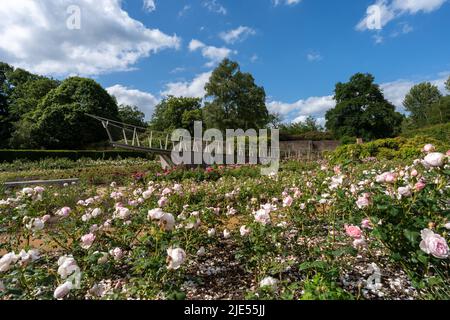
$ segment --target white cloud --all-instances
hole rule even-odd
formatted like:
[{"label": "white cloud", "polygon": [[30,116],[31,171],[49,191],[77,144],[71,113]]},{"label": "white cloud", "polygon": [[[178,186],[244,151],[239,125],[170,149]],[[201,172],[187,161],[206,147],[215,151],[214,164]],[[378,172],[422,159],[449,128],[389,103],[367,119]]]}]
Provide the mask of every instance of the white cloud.
[{"label": "white cloud", "polygon": [[[319,120],[320,123],[325,124],[324,115],[330,109],[334,107],[336,103],[331,94],[330,96],[314,97],[299,100],[293,103],[288,103],[277,101],[271,101],[267,103],[269,111],[278,113],[285,118],[286,122],[293,122],[304,121],[308,116],[312,116]],[[399,112],[405,112],[403,104],[403,100],[413,86],[422,82],[427,81],[434,85],[436,85],[443,94],[446,94],[445,81],[449,78],[450,72],[442,72],[437,79],[417,81],[405,80],[398,80],[381,84],[380,87],[383,91],[385,98],[393,104]]]},{"label": "white cloud", "polygon": [[277,101],[272,101],[267,103],[269,111],[278,113],[284,117],[287,121],[292,122],[302,121],[306,119],[306,117],[311,116],[318,118],[322,118],[327,111],[335,106],[335,102],[332,96],[323,96],[321,97],[311,97],[304,100],[299,100],[293,103],[285,103]]},{"label": "white cloud", "polygon": [[404,99],[414,85],[427,81],[436,86],[444,94],[446,93],[445,82],[448,78],[449,73],[443,73],[439,75],[443,78],[419,81],[403,80],[399,80],[382,84],[380,86],[384,93],[385,98],[391,102],[396,107],[398,112],[405,112],[403,104]]},{"label": "white cloud", "polygon": [[178,16],[181,17],[185,16],[190,9],[191,9],[191,5],[186,5],[178,12]]},{"label": "white cloud", "polygon": [[159,99],[149,93],[140,91],[139,90],[131,89],[121,85],[116,85],[106,89],[110,95],[115,96],[117,100],[119,105],[122,104],[137,106],[146,116],[146,120],[150,120],[154,110],[154,107],[159,103]]},{"label": "white cloud", "polygon": [[320,61],[323,59],[322,55],[320,53],[316,52],[311,52],[307,54],[307,60],[311,62]]},{"label": "white cloud", "polygon": [[206,84],[209,80],[211,76],[212,71],[204,73],[198,75],[190,82],[174,82],[166,84],[166,90],[161,93],[162,96],[167,96],[171,95],[175,96],[192,97],[203,97],[205,94],[205,88],[204,90]]},{"label": "white cloud", "polygon": [[[94,75],[116,71],[130,70],[138,60],[166,48],[178,48],[181,40],[176,36],[170,36],[156,29],[148,29],[140,22],[131,18],[125,10],[121,9],[121,0],[49,0],[43,1],[23,0],[3,1],[0,8],[0,59],[16,66],[24,68],[37,73],[51,75],[66,75],[71,74]],[[81,30],[67,28],[66,22],[70,15],[66,11],[71,4],[80,7]]]},{"label": "white cloud", "polygon": [[[368,7],[366,15],[355,28],[360,31],[364,31],[370,29],[381,29],[391,21],[400,16],[408,14],[413,15],[421,12],[425,13],[429,13],[439,9],[447,0],[377,0],[374,4]],[[379,24],[376,28],[368,27],[372,25],[373,20],[379,13],[379,19],[377,19]]]},{"label": "white cloud", "polygon": [[277,6],[281,4],[287,5],[292,6],[290,5],[295,5],[301,2],[301,0],[273,0],[274,5]]},{"label": "white cloud", "polygon": [[259,56],[257,54],[253,54],[250,58],[250,60],[252,63],[256,63],[259,59]]},{"label": "white cloud", "polygon": [[212,46],[206,46],[203,42],[193,39],[189,44],[189,50],[192,52],[199,50],[201,50],[202,56],[209,60],[211,60],[204,66],[211,67],[220,62],[225,58],[229,57],[232,54],[237,54],[237,52],[224,47],[220,48]]},{"label": "white cloud", "polygon": [[248,37],[257,34],[255,30],[249,27],[245,26],[239,26],[239,27],[235,29],[220,33],[220,35],[219,35],[226,43],[230,44],[234,44],[234,43],[243,41]]},{"label": "white cloud", "polygon": [[144,9],[149,12],[151,12],[155,10],[156,10],[156,5],[154,1],[155,0],[144,0]]},{"label": "white cloud", "polygon": [[204,0],[203,2],[203,6],[206,7],[209,11],[220,14],[225,15],[227,14],[227,9],[220,4],[217,0]]}]

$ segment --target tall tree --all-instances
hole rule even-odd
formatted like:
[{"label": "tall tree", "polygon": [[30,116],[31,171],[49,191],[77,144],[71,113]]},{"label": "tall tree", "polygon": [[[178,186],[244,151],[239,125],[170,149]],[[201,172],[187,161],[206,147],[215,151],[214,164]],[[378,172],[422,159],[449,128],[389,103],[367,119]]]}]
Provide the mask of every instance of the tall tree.
[{"label": "tall tree", "polygon": [[450,75],[447,81],[446,80],[445,86],[447,91],[450,92]]},{"label": "tall tree", "polygon": [[238,64],[225,58],[213,72],[208,83],[205,86],[207,103],[205,103],[204,114],[205,121],[208,128],[216,128],[221,130],[230,129],[259,129],[267,126],[271,119],[265,103],[266,97],[264,88],[256,85],[253,76],[249,73],[242,73]]},{"label": "tall tree", "polygon": [[76,148],[85,146],[87,144],[102,141],[106,139],[106,133],[97,121],[86,116],[87,113],[93,114],[115,120],[119,120],[117,105],[111,96],[97,83],[93,80],[79,77],[72,77],[63,81],[59,87],[49,92],[39,104],[38,108],[31,114],[29,118],[33,124],[31,130],[31,135],[39,145],[48,148]]},{"label": "tall tree", "polygon": [[141,111],[139,110],[137,106],[123,105],[124,104],[120,105],[118,111],[120,120],[124,123],[133,125],[141,127],[145,127],[147,126],[145,122],[145,114]]},{"label": "tall tree", "polygon": [[431,106],[437,103],[441,99],[442,95],[437,87],[428,82],[424,82],[414,86],[406,96],[404,100],[403,104],[406,110],[410,112],[409,119],[410,117],[410,123],[413,128],[417,128],[431,124],[430,120],[431,114]]},{"label": "tall tree", "polygon": [[332,132],[339,138],[346,136],[353,137],[361,137],[368,140],[395,136],[399,131],[403,116],[399,113],[395,111],[395,107],[385,99],[381,90],[378,85],[374,83],[374,77],[370,74],[357,73],[351,77],[349,83],[336,83],[335,93],[336,107],[330,110],[326,114],[326,128]]},{"label": "tall tree", "polygon": [[11,123],[9,118],[9,114],[8,99],[10,92],[9,84],[7,79],[8,75],[13,69],[12,67],[5,63],[0,62],[0,147],[5,147],[10,136],[11,127]]},{"label": "tall tree", "polygon": [[169,131],[181,128],[189,130],[192,134],[194,121],[202,121],[201,104],[201,98],[180,97],[168,96],[161,101],[155,108],[150,125],[153,130],[162,131]]}]

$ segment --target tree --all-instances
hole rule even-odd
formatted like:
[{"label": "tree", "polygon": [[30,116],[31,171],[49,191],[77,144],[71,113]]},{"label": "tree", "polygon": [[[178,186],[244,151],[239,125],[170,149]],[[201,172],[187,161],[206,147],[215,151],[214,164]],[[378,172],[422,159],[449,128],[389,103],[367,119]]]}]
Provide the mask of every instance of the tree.
[{"label": "tree", "polygon": [[357,73],[351,77],[349,82],[345,83],[337,83],[336,85],[334,98],[337,106],[326,113],[326,128],[332,132],[339,138],[346,136],[351,137],[360,137],[369,140],[394,136],[399,133],[400,127],[404,117],[399,113],[395,111],[395,107],[384,98],[383,94],[378,85],[374,83],[374,77],[370,74]]},{"label": "tree", "polygon": [[282,134],[293,135],[299,135],[303,134],[307,132],[321,132],[323,131],[323,127],[318,123],[316,119],[310,116],[303,121],[300,121],[288,124],[284,124],[280,125],[280,131]]},{"label": "tree", "polygon": [[410,112],[409,119],[410,117],[410,123],[413,128],[416,128],[428,125],[430,125],[431,110],[431,106],[437,103],[441,99],[442,95],[437,87],[428,82],[424,82],[414,86],[406,96],[404,100],[403,104],[406,110]]},{"label": "tree", "polygon": [[118,110],[120,121],[124,123],[133,125],[141,127],[146,127],[147,125],[145,122],[145,114],[141,111],[139,110],[137,106],[124,105],[120,105]]},{"label": "tree", "polygon": [[265,103],[266,95],[263,87],[256,86],[253,76],[249,73],[245,73],[241,72],[238,63],[225,59],[213,72],[209,81],[205,86],[207,102],[205,103],[204,114],[205,121],[208,128],[215,128],[223,131],[226,129],[257,129],[266,127],[271,119]]},{"label": "tree", "polygon": [[0,147],[6,146],[6,143],[10,136],[11,124],[9,118],[9,114],[8,99],[10,92],[10,90],[7,79],[8,75],[13,69],[12,67],[5,63],[0,62]]},{"label": "tree", "polygon": [[450,95],[442,97],[438,102],[432,104],[429,110],[429,124],[431,125],[445,123],[450,122]]},{"label": "tree", "polygon": [[447,91],[450,92],[450,75],[447,81],[446,80],[445,86]]},{"label": "tree", "polygon": [[29,119],[33,126],[30,133],[38,145],[48,148],[73,148],[82,147],[90,143],[99,142],[106,139],[106,134],[101,125],[95,120],[85,115],[88,113],[114,120],[119,120],[118,107],[112,97],[97,83],[93,80],[79,77],[72,77],[63,81],[59,87],[49,92],[39,104],[38,108],[29,115]]},{"label": "tree", "polygon": [[199,98],[180,97],[168,96],[161,101],[155,108],[150,125],[153,130],[162,131],[169,131],[181,128],[189,130],[192,134],[194,121],[202,121],[201,104],[201,99]]}]

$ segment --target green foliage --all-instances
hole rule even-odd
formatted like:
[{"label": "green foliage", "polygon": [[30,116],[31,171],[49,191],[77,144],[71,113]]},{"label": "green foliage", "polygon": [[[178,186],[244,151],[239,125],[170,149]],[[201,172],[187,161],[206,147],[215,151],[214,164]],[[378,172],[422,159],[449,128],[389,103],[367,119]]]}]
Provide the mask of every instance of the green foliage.
[{"label": "green foliage", "polygon": [[145,127],[147,126],[144,119],[145,119],[145,114],[141,111],[135,106],[124,105],[120,105],[118,109],[118,116],[121,122],[141,127]]},{"label": "green foliage", "polygon": [[446,90],[450,92],[450,77],[449,77],[445,84]]},{"label": "green foliage", "polygon": [[253,76],[249,73],[245,73],[241,72],[238,63],[225,59],[213,72],[209,81],[205,86],[207,102],[205,103],[204,114],[205,121],[208,128],[215,128],[223,131],[226,129],[258,129],[266,127],[272,119],[269,115],[265,102],[266,96],[264,88],[256,85]]},{"label": "green foliage", "polygon": [[319,273],[315,275],[310,279],[307,279],[304,283],[304,292],[300,300],[353,300],[354,298],[352,295],[341,288],[333,281],[328,279],[324,276]]},{"label": "green foliage", "polygon": [[77,148],[90,143],[101,141],[106,139],[106,134],[97,121],[86,116],[87,113],[115,120],[118,120],[118,108],[115,102],[109,94],[97,83],[93,80],[79,77],[72,77],[63,81],[59,87],[49,92],[41,102],[38,107],[30,116],[30,121],[34,122],[30,138],[39,145],[48,148]]},{"label": "green foliage", "polygon": [[177,129],[186,129],[193,133],[194,121],[202,121],[201,112],[201,98],[178,97],[170,96],[164,99],[156,106],[150,125],[153,130],[162,131],[169,131]]},{"label": "green foliage", "polygon": [[426,137],[434,139],[446,145],[450,145],[450,122],[445,124],[440,124],[413,130],[406,131],[401,134],[402,137],[410,138],[417,137]]},{"label": "green foliage", "polygon": [[425,82],[414,86],[406,96],[404,100],[403,104],[406,110],[410,112],[409,119],[410,120],[408,124],[412,128],[417,128],[432,124],[433,124],[432,119],[433,114],[440,108],[438,103],[442,96],[437,86],[433,85],[429,82]]},{"label": "green foliage", "polygon": [[318,124],[316,119],[310,116],[306,119],[307,120],[288,124],[282,124],[279,126],[280,134],[293,135],[299,135],[304,134],[310,132],[318,132],[323,131],[323,127],[319,124]]},{"label": "green foliage", "polygon": [[369,74],[364,74],[358,73],[351,77],[349,83],[337,83],[334,97],[337,103],[336,107],[328,111],[326,115],[326,128],[331,131],[339,138],[345,136],[356,136],[368,140],[391,137],[395,136],[399,131],[403,116],[399,113],[395,111],[395,107],[384,98],[383,94],[378,85],[374,84],[374,77]]},{"label": "green foliage", "polygon": [[380,160],[405,159],[413,159],[419,157],[423,154],[421,150],[425,144],[430,143],[436,146],[441,151],[445,152],[446,144],[441,141],[425,136],[418,136],[415,138],[406,138],[402,137],[386,139],[382,139],[362,144],[352,144],[339,146],[336,150],[329,154],[329,158],[333,163],[351,161],[357,161],[372,157],[375,157]]},{"label": "green foliage", "polygon": [[115,150],[95,151],[85,151],[57,150],[0,150],[0,163],[5,162],[13,162],[17,160],[39,161],[45,159],[59,159],[61,158],[73,160],[77,160],[82,158],[97,159],[115,159],[119,157],[122,158],[146,158],[148,154],[134,151],[119,151]]}]

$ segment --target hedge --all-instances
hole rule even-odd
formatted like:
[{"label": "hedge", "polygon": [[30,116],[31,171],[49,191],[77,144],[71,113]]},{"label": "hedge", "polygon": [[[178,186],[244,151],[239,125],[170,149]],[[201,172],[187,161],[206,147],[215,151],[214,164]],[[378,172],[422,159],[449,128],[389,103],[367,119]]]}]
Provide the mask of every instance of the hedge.
[{"label": "hedge", "polygon": [[403,137],[410,138],[420,136],[430,137],[440,141],[443,143],[450,145],[450,122],[445,124],[440,124],[422,128],[408,131],[402,133],[401,136]]},{"label": "hedge", "polygon": [[74,150],[0,150],[0,162],[12,162],[20,159],[22,160],[37,161],[50,158],[66,158],[75,161],[82,158],[89,158],[95,160],[104,160],[122,158],[141,158],[154,159],[154,155],[149,153],[133,151],[105,150],[84,150],[80,151]]}]

